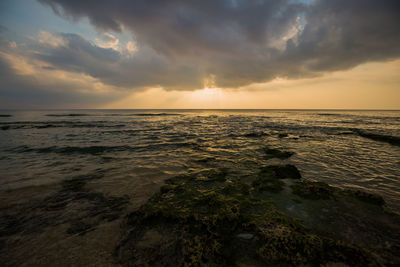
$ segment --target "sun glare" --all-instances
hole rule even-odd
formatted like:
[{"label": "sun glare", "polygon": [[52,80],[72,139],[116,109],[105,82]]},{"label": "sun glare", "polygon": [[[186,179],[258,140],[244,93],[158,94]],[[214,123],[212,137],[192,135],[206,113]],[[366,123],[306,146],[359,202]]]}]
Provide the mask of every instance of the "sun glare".
[{"label": "sun glare", "polygon": [[196,103],[198,103],[201,107],[202,108],[220,108],[222,97],[223,91],[219,88],[210,88],[206,87],[206,88],[199,90],[193,91],[191,94],[191,100]]}]

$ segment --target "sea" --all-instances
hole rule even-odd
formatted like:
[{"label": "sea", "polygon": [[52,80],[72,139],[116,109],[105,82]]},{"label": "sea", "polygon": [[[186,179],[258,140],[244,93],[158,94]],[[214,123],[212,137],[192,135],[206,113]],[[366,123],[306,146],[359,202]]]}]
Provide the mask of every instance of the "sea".
[{"label": "sea", "polygon": [[[339,188],[361,190],[382,196],[389,210],[400,212],[400,111],[334,110],[0,110],[0,266],[51,266],[55,263],[62,266],[117,266],[113,254],[121,239],[126,234],[123,230],[124,219],[129,213],[138,209],[160,190],[167,179],[181,175],[206,175],[213,171],[221,171],[227,174],[230,180],[257,175],[264,166],[275,164],[293,164],[300,171],[302,179],[323,182]],[[265,157],[265,149],[275,149],[294,153],[291,157],[284,159]]]},{"label": "sea", "polygon": [[400,147],[397,141],[400,137],[400,111],[332,110],[24,110],[12,111],[3,109],[0,113],[0,192],[18,190],[22,192],[26,188],[51,186],[80,175],[101,174],[102,178],[91,181],[93,189],[112,195],[128,195],[132,202],[139,205],[155,192],[165,179],[181,174],[199,172],[213,168],[225,170],[233,176],[251,175],[261,167],[278,159],[262,159],[263,147],[274,148],[294,152],[293,156],[284,161],[294,164],[300,171],[303,178],[323,182],[342,188],[360,189],[381,195],[392,208],[400,210]]}]

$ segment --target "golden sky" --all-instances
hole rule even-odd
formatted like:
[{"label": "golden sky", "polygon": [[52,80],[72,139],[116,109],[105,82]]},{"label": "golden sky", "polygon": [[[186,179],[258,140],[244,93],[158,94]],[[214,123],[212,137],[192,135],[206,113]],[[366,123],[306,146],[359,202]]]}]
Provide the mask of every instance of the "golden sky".
[{"label": "golden sky", "polygon": [[380,63],[367,63],[350,70],[334,72],[315,78],[292,80],[278,79],[265,83],[256,84],[236,89],[229,89],[209,88],[192,91],[166,91],[160,88],[154,88],[144,92],[134,93],[127,97],[104,106],[104,108],[155,108],[176,109],[180,108],[187,109],[400,109],[400,60]]}]

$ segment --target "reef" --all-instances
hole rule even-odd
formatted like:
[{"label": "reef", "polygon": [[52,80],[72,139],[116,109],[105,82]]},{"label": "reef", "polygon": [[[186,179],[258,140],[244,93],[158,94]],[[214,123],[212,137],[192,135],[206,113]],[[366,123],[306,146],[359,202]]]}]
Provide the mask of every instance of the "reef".
[{"label": "reef", "polygon": [[387,135],[378,134],[366,132],[357,129],[353,131],[359,135],[359,136],[370,139],[375,141],[379,141],[388,143],[392,145],[399,146],[400,146],[400,137]]},{"label": "reef", "polygon": [[[294,165],[273,165],[262,167],[254,177],[231,177],[226,170],[215,170],[205,174],[182,175],[167,180],[165,185],[145,204],[136,211],[128,215],[124,222],[125,234],[115,252],[116,261],[125,266],[244,266],[313,266],[332,265],[368,266],[393,265],[399,262],[399,216],[386,210],[378,197],[371,194],[339,189],[323,183],[302,180],[300,173]],[[351,229],[360,237],[355,237],[339,233],[341,226],[345,232]],[[368,242],[368,234],[374,234],[374,241]],[[365,211],[369,211],[367,215],[360,215]],[[361,226],[363,232],[355,230]],[[397,234],[388,235],[390,231]],[[348,215],[354,209],[353,215]]]}]

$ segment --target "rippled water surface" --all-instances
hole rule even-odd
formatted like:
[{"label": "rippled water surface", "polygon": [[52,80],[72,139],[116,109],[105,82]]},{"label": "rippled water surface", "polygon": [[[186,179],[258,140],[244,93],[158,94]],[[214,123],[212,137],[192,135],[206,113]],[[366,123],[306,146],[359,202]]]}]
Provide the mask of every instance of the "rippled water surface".
[{"label": "rippled water surface", "polygon": [[261,166],[269,163],[262,155],[262,147],[279,148],[296,152],[289,160],[299,168],[304,178],[323,181],[343,188],[356,188],[374,192],[383,196],[390,206],[400,209],[400,148],[397,144],[360,136],[359,131],[395,138],[400,138],[400,111],[346,111],[226,110],[70,110],[53,111],[2,111],[0,119],[0,191],[22,190],[34,186],[51,186],[78,175],[101,173],[103,177],[92,182],[90,186],[95,190],[114,195],[129,195],[138,206],[159,187],[166,178],[182,173],[206,171],[211,168],[227,169],[231,175],[251,175]]}]

